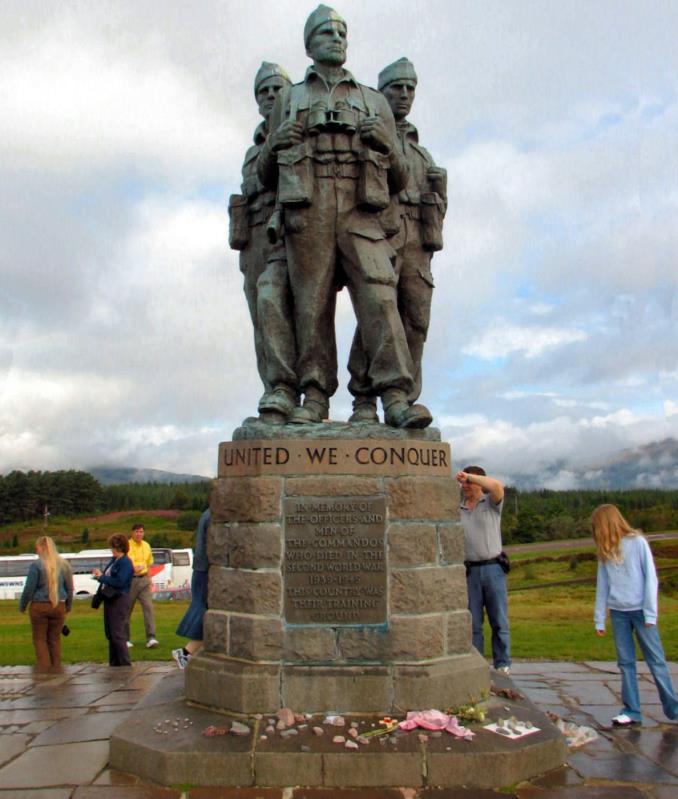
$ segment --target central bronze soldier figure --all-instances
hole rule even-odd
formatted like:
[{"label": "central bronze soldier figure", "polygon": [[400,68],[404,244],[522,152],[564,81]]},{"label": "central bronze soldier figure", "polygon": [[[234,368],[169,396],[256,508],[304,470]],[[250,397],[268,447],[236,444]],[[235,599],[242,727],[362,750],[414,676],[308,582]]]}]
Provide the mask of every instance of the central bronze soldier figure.
[{"label": "central bronze soldier figure", "polygon": [[305,50],[313,62],[302,82],[280,91],[269,120],[270,133],[258,157],[258,175],[266,187],[277,188],[277,200],[283,210],[289,279],[293,297],[299,388],[304,396],[303,406],[292,411],[288,421],[296,423],[316,423],[328,417],[329,399],[337,389],[337,364],[334,317],[337,286],[347,283],[367,360],[369,382],[376,396],[381,396],[386,423],[394,427],[415,428],[429,425],[432,417],[426,407],[408,403],[414,388],[413,365],[397,304],[394,250],[387,240],[378,213],[389,206],[391,195],[407,186],[407,163],[397,142],[394,118],[387,101],[379,92],[358,83],[344,67],[347,47],[347,25],[335,10],[321,5],[308,17],[304,30]]}]

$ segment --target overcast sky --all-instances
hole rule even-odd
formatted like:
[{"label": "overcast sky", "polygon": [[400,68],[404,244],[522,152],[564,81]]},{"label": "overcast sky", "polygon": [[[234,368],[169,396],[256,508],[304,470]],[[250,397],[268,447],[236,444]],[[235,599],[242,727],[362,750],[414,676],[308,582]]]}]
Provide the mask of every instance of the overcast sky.
[{"label": "overcast sky", "polygon": [[[337,8],[348,21],[348,67],[361,82],[374,85],[381,67],[404,55],[414,62],[420,78],[412,117],[423,143],[449,174],[449,209],[445,225],[445,249],[432,260],[436,287],[425,359],[423,395],[459,466],[471,459],[508,480],[517,473],[548,474],[548,486],[573,486],[573,471],[619,450],[678,435],[678,267],[678,4],[673,0],[409,0],[345,0]],[[123,465],[214,475],[218,445],[254,410],[261,392],[236,253],[228,250],[227,197],[238,190],[241,161],[259,119],[251,86],[261,60],[280,62],[299,81],[309,63],[303,48],[303,22],[316,3],[283,0],[163,0],[46,2],[3,0],[0,32],[0,471]],[[344,291],[339,303],[340,389],[332,401],[331,418],[345,420],[351,411],[345,364],[355,319]]]}]

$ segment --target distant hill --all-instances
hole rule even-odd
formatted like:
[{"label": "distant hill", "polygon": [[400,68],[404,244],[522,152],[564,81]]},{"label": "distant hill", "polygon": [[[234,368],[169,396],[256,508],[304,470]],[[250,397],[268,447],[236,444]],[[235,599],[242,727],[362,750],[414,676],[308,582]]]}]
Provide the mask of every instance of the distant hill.
[{"label": "distant hill", "polygon": [[644,487],[659,488],[678,488],[678,440],[669,438],[661,441],[622,451],[605,462],[593,465],[583,473],[583,478],[593,488],[640,488]]},{"label": "distant hill", "polygon": [[152,468],[142,469],[129,467],[93,467],[86,470],[103,485],[125,484],[132,483],[159,483],[163,484],[176,483],[189,483],[205,481],[213,478],[198,475],[175,473]]},{"label": "distant hill", "polygon": [[545,487],[553,489],[614,489],[618,490],[643,488],[672,489],[678,488],[678,441],[672,437],[660,441],[619,451],[606,459],[583,464],[574,464],[563,461],[555,462],[538,474],[516,473],[510,475],[506,481],[522,490],[537,490]]}]

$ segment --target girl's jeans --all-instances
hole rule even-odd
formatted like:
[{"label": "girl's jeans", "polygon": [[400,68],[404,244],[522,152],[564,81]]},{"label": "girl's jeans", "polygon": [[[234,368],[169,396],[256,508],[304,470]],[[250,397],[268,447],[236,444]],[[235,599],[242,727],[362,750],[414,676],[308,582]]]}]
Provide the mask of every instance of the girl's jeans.
[{"label": "girl's jeans", "polygon": [[622,712],[635,721],[641,721],[640,702],[636,670],[636,658],[634,640],[634,633],[646,662],[654,679],[665,715],[672,720],[678,720],[678,698],[675,693],[667,666],[657,626],[645,627],[643,610],[627,611],[610,610],[610,612],[618,663],[622,679],[622,700],[624,704]]}]

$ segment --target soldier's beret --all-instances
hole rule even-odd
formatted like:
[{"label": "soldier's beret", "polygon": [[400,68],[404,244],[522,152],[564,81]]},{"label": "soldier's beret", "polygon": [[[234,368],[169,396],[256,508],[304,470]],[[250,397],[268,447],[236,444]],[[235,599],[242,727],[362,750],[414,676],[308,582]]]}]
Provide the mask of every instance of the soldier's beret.
[{"label": "soldier's beret", "polygon": [[402,57],[384,68],[379,74],[378,79],[378,89],[381,90],[391,83],[400,80],[413,80],[416,84],[417,78],[414,66],[406,57]]}]

